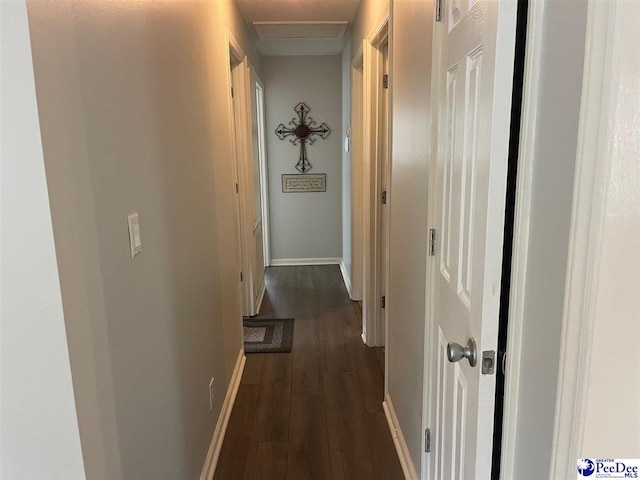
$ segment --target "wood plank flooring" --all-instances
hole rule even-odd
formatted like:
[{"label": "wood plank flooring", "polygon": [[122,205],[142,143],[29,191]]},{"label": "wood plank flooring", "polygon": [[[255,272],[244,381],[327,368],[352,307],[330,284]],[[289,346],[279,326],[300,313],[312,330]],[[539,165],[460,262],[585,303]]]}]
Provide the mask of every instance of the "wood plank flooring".
[{"label": "wood plank flooring", "polygon": [[384,349],[366,347],[361,340],[361,314],[359,305],[349,299],[338,266],[301,266],[297,267],[270,267],[266,274],[266,292],[259,318],[290,317],[295,318],[292,353],[264,354],[249,354],[215,473],[215,480],[353,480],[391,480],[404,479],[382,408],[383,395]]}]

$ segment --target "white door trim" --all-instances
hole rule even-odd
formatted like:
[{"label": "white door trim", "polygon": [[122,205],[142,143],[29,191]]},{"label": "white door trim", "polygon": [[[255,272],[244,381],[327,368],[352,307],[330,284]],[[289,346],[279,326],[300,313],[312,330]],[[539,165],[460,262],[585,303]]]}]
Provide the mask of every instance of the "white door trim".
[{"label": "white door trim", "polygon": [[584,73],[579,126],[568,266],[567,273],[555,422],[550,478],[557,479],[569,478],[576,475],[576,462],[582,450],[589,370],[590,372],[598,282],[597,270],[600,263],[602,242],[604,231],[608,182],[611,164],[609,151],[612,134],[611,110],[612,106],[611,85],[617,85],[615,74],[615,34],[617,17],[622,14],[621,2],[606,2],[590,0],[588,6]]},{"label": "white door trim", "polygon": [[[393,28],[394,2],[389,2],[389,10],[387,18],[387,38],[388,86],[387,111],[388,116],[387,125],[388,130],[387,135],[387,164],[388,168],[386,173],[387,183],[387,193],[389,205],[386,211],[386,254],[385,259],[387,267],[385,274],[385,283],[388,293],[390,284],[390,263],[391,227],[391,211],[390,206],[392,192],[393,146],[393,51]],[[390,308],[387,303],[387,307],[384,313],[384,341],[385,345],[384,366],[384,390],[386,396],[389,391],[389,361],[390,315],[389,317]],[[415,468],[413,468],[414,476],[417,480],[417,474],[415,474]]]},{"label": "white door trim", "polygon": [[351,75],[352,144],[351,163],[351,204],[352,214],[351,219],[352,269],[352,276],[351,281],[352,285],[351,300],[359,301],[363,299],[362,287],[363,279],[363,253],[364,249],[363,230],[363,153],[363,136],[362,132],[363,122],[363,48],[361,43],[352,60]]},{"label": "white door trim", "polygon": [[[434,328],[434,291],[433,287],[437,273],[436,265],[431,256],[427,255],[425,265],[426,274],[425,283],[425,318],[424,339],[423,378],[422,433],[432,428],[431,421],[433,408],[430,387],[430,379],[437,373],[433,362],[434,354],[433,344]],[[435,8],[432,4],[430,11],[430,16],[432,23],[432,62],[430,67],[431,83],[430,96],[436,99],[439,91],[439,81],[437,73],[440,69],[442,61],[441,48],[436,48],[438,35],[435,20]],[[432,152],[438,152],[439,128],[438,122],[432,120],[430,135],[431,140],[428,170],[432,172],[436,170],[437,162],[437,155]],[[431,180],[427,180],[424,187],[429,189],[428,196],[427,217],[429,228],[435,228],[435,220],[437,216],[437,189],[429,188]],[[421,466],[420,479],[425,480],[429,479],[431,460],[431,454],[426,452],[425,439],[423,438],[421,444]],[[431,102],[431,119],[438,118],[438,102]]]},{"label": "white door trim", "polygon": [[529,2],[527,26],[523,92],[520,128],[521,135],[518,156],[518,162],[513,239],[512,268],[508,317],[509,317],[505,382],[505,397],[503,413],[503,425],[501,459],[501,478],[513,478],[515,461],[518,395],[519,391],[521,362],[520,355],[523,338],[523,320],[526,298],[526,285],[529,250],[529,223],[532,199],[532,189],[538,104],[543,48],[541,31],[542,33],[546,0]]}]

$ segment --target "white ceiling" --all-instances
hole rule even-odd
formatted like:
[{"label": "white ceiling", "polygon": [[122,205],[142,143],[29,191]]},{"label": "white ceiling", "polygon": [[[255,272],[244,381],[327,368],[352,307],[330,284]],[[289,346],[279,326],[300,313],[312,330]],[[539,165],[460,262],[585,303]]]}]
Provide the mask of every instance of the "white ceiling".
[{"label": "white ceiling", "polygon": [[236,0],[241,13],[252,29],[256,40],[256,44],[262,55],[270,56],[277,55],[337,55],[341,53],[344,43],[345,26],[335,22],[352,22],[357,14],[361,0]]}]

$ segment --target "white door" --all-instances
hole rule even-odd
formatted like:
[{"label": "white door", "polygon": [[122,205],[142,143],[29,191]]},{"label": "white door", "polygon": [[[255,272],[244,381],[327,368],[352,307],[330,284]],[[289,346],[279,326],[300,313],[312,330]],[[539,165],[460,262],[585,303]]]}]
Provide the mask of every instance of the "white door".
[{"label": "white door", "polygon": [[255,284],[257,264],[255,231],[260,235],[260,248],[262,248],[261,231],[255,223],[256,217],[255,213],[254,166],[252,130],[250,78],[250,70],[247,57],[243,56],[240,62],[232,66],[231,77],[233,118],[235,134],[236,178],[238,232],[240,241],[241,276],[243,316],[252,316],[256,314],[255,292],[259,286]]},{"label": "white door", "polygon": [[[510,116],[515,37],[516,1],[475,0],[444,0],[443,21],[435,23],[434,44],[436,53],[435,84],[437,135],[437,152],[431,181],[436,193],[432,219],[436,232],[436,248],[432,266],[435,270],[433,277],[432,372],[430,376],[431,411],[430,426],[432,435],[431,454],[426,458],[431,479],[490,479],[491,465],[495,384],[495,374],[481,374],[482,352],[496,351],[498,326]],[[477,361],[474,367],[467,358],[451,362],[447,353],[461,353],[448,346],[451,341],[466,347],[471,338],[475,340]]]}]

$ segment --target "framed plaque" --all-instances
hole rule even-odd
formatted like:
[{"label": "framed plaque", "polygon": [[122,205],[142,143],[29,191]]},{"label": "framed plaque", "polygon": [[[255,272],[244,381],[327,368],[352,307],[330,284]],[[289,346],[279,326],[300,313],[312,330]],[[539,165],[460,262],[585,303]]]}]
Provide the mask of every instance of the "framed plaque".
[{"label": "framed plaque", "polygon": [[282,174],[282,193],[295,193],[318,192],[326,192],[326,174],[322,173],[323,174]]}]

